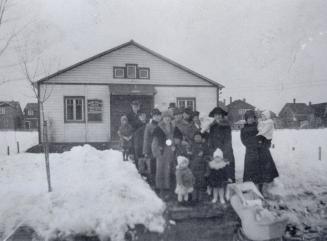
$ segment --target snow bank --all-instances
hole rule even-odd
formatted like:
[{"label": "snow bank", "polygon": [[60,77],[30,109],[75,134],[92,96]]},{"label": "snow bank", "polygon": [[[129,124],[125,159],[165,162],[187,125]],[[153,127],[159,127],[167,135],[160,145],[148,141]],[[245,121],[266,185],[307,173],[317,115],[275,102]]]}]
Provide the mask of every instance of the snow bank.
[{"label": "snow bank", "polygon": [[35,229],[39,234],[47,239],[55,235],[88,234],[96,234],[102,238],[109,237],[113,240],[123,240],[125,232],[136,224],[144,224],[150,231],[162,232],[164,228],[164,220],[162,215],[165,209],[164,203],[156,196],[147,183],[142,180],[133,163],[123,162],[121,153],[113,150],[99,151],[88,145],[81,147],[75,147],[71,151],[61,154],[50,154],[51,176],[53,190],[52,194],[47,194],[47,187],[44,160],[42,154],[22,154],[11,157],[0,158],[0,194],[1,198],[0,209],[0,229],[6,234],[21,221],[25,224]]},{"label": "snow bank", "polygon": [[7,147],[9,146],[10,150],[10,154],[16,154],[17,152],[17,142],[19,142],[20,149],[20,153],[25,151],[29,148],[37,144],[38,144],[38,132],[36,131],[5,131],[1,130],[0,133],[0,156],[3,155],[7,155]]}]

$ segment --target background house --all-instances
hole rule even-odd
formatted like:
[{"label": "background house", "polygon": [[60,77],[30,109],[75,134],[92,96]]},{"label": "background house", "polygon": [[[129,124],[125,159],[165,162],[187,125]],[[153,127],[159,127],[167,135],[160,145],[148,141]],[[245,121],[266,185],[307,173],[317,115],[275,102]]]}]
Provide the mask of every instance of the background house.
[{"label": "background house", "polygon": [[228,113],[228,118],[231,124],[233,129],[241,129],[245,122],[244,117],[245,112],[248,110],[255,110],[255,107],[252,105],[248,103],[247,103],[245,99],[241,100],[240,99],[233,101],[232,102],[232,97],[230,97],[230,104],[227,105]]},{"label": "background house", "polygon": [[135,42],[131,41],[87,59],[38,81],[38,85],[41,95],[45,92],[46,88],[51,88],[51,95],[44,104],[44,113],[49,125],[49,141],[63,143],[72,142],[86,143],[95,142],[106,142],[118,139],[117,132],[120,123],[120,118],[122,114],[130,111],[130,104],[132,100],[138,100],[145,112],[149,113],[152,108],[156,107],[162,110],[167,110],[169,103],[174,102],[180,107],[189,107],[203,114],[207,114],[218,104],[219,92],[223,86]]},{"label": "background house", "polygon": [[0,129],[10,129],[12,130],[22,128],[23,117],[23,113],[19,102],[15,101],[0,101]]},{"label": "background house", "polygon": [[24,128],[27,129],[38,129],[39,113],[38,103],[27,103],[24,109]]},{"label": "background house", "polygon": [[327,127],[327,103],[318,103],[316,104],[312,104],[310,105],[314,110],[315,119],[316,127]]},{"label": "background house", "polygon": [[286,103],[282,109],[279,114],[279,118],[282,119],[284,127],[287,128],[308,128],[312,127],[312,123],[314,122],[314,109],[305,103],[296,103],[296,101],[294,98],[293,103]]}]

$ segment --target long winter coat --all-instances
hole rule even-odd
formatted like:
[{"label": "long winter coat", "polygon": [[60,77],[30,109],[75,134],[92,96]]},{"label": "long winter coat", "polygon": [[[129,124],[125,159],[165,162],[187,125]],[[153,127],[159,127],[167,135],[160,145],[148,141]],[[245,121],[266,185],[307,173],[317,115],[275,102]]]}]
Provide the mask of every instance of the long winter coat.
[{"label": "long winter coat", "polygon": [[176,123],[176,125],[183,135],[184,139],[189,143],[192,143],[194,135],[198,130],[197,129],[193,122],[194,121],[189,121],[183,120],[181,121]]},{"label": "long winter coat", "polygon": [[173,140],[173,125],[166,126],[166,124],[161,121],[155,129],[153,133],[152,148],[152,153],[156,160],[156,175],[155,180],[156,188],[161,189],[169,189],[171,186],[171,179],[170,181],[172,175],[171,171],[174,159],[174,153],[171,146],[166,146],[166,140]]},{"label": "long winter coat", "polygon": [[204,190],[206,188],[206,184],[205,175],[207,171],[208,164],[208,160],[210,160],[209,151],[205,143],[193,143],[191,147],[192,153],[190,159],[190,168],[195,178],[195,182],[194,187],[196,189]]},{"label": "long winter coat", "polygon": [[212,154],[217,148],[218,148],[222,150],[225,159],[230,163],[227,168],[227,174],[228,178],[232,179],[233,183],[235,180],[235,160],[233,152],[232,143],[231,127],[227,121],[222,121],[221,123],[217,123],[217,122],[211,125],[209,132],[209,147]]},{"label": "long winter coat", "polygon": [[241,140],[246,149],[245,159],[244,164],[244,170],[243,181],[251,181],[257,184],[262,183],[268,183],[272,181],[276,177],[278,177],[278,172],[272,157],[270,153],[269,146],[267,145],[263,145],[258,143],[258,137],[256,136],[258,132],[256,123],[252,124],[245,124],[241,131]]},{"label": "long winter coat", "polygon": [[133,137],[134,151],[136,161],[137,159],[143,155],[143,144],[144,140],[145,124],[142,125],[144,126],[140,126],[134,133]]},{"label": "long winter coat", "polygon": [[145,126],[143,142],[143,154],[145,155],[152,156],[151,145],[152,145],[153,135],[154,129],[158,126],[158,122],[154,120],[150,120],[150,122]]}]

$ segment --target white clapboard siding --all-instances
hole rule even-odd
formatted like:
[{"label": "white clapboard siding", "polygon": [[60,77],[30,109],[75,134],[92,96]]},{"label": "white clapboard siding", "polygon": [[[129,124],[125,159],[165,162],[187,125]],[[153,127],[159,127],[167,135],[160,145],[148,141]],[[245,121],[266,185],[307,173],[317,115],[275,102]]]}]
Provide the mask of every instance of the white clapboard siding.
[{"label": "white clapboard siding", "polygon": [[[212,84],[171,64],[145,51],[134,45],[129,45],[127,46],[112,52],[81,65],[48,80],[46,82],[65,83],[100,83],[139,84],[170,85],[183,85],[212,86]],[[129,63],[130,64],[138,64],[139,67],[145,67],[150,68],[150,79],[117,79],[113,78],[113,66],[124,66]]]},{"label": "white clapboard siding", "polygon": [[214,87],[155,87],[157,92],[154,97],[155,103],[159,109],[163,110],[167,109],[170,102],[176,102],[177,97],[184,97],[188,98],[191,97],[196,98],[196,109],[200,112],[201,116],[206,115],[216,106],[217,100],[217,89]]},{"label": "white clapboard siding", "polygon": [[[49,126],[49,142],[105,142],[109,141],[110,131],[110,101],[109,88],[108,86],[92,85],[41,85],[41,95],[46,87],[50,91],[51,95],[44,104],[45,119],[48,120]],[[87,109],[86,107],[87,99],[101,99],[103,102],[103,121],[99,123],[86,122],[84,123],[64,123],[64,96],[85,96],[85,118],[87,118]]]}]

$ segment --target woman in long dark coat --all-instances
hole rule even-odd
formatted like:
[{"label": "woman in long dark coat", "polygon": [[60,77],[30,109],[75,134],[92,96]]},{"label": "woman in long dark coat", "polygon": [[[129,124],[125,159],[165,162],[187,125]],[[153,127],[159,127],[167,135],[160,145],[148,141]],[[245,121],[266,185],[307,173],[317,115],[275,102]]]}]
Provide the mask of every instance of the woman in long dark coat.
[{"label": "woman in long dark coat", "polygon": [[246,123],[241,131],[241,140],[246,149],[245,159],[244,164],[244,170],[243,181],[251,181],[259,186],[261,192],[263,183],[268,183],[272,182],[275,178],[279,176],[278,172],[270,152],[269,147],[269,143],[264,143],[259,145],[257,134],[258,133],[255,112],[250,110],[246,112],[244,117],[246,121]]},{"label": "woman in long dark coat", "polygon": [[216,107],[210,112],[209,117],[213,117],[215,120],[211,126],[209,132],[209,147],[212,154],[218,147],[223,153],[224,158],[230,163],[227,167],[227,174],[229,180],[230,178],[232,182],[235,182],[235,160],[233,152],[232,144],[231,127],[229,123],[225,118],[227,115],[226,111],[219,107]]},{"label": "woman in long dark coat", "polygon": [[153,134],[152,147],[151,145],[153,155],[156,159],[156,169],[155,184],[160,196],[163,197],[164,191],[168,191],[171,187],[170,179],[171,173],[171,165],[173,165],[174,157],[174,153],[172,149],[173,132],[174,128],[171,122],[172,118],[171,114],[168,112],[163,112],[162,115],[162,120],[159,124],[154,130]]}]

